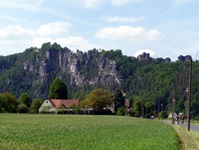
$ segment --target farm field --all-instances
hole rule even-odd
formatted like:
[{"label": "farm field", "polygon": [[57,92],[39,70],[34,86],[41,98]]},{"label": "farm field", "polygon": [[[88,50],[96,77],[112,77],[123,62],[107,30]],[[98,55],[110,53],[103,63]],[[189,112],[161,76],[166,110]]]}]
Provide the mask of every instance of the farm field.
[{"label": "farm field", "polygon": [[30,150],[35,149],[49,149],[78,150],[90,149],[101,150],[111,149],[116,150],[127,149],[140,150],[146,149],[157,150],[175,150],[179,149],[178,141],[178,137],[176,133],[172,127],[164,123],[153,120],[143,119],[130,117],[118,116],[103,116],[81,115],[48,115],[14,114],[0,114],[0,149],[3,150],[26,149]]}]

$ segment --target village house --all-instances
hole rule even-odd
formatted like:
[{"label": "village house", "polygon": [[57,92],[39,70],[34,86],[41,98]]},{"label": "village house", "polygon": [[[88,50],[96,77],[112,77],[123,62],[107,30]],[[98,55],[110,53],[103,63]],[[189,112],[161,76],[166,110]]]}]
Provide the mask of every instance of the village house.
[{"label": "village house", "polygon": [[60,111],[62,111],[62,113],[74,113],[74,108],[77,108],[79,105],[79,100],[75,99],[46,99],[40,107],[39,109],[39,113],[56,113],[56,114]]}]

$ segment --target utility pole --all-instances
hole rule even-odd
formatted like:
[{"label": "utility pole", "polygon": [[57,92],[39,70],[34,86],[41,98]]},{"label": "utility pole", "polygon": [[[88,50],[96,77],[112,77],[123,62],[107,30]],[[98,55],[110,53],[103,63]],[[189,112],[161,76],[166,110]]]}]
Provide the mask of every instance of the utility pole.
[{"label": "utility pole", "polygon": [[143,111],[144,107],[143,109],[143,98],[142,101],[142,105],[141,110],[142,118],[144,118]]},{"label": "utility pole", "polygon": [[188,91],[189,95],[188,106],[188,131],[190,131],[190,113],[191,99],[191,87],[192,83],[191,85],[192,81],[192,59],[191,57],[190,63],[190,67],[189,70],[190,68],[189,73],[189,87]]},{"label": "utility pole", "polygon": [[159,96],[159,92],[158,94],[158,122],[160,119],[160,103]]},{"label": "utility pole", "polygon": [[163,110],[163,103],[161,103],[161,113]]},{"label": "utility pole", "polygon": [[146,119],[147,117],[147,104],[146,106]]},{"label": "utility pole", "polygon": [[172,124],[175,124],[174,114],[175,112],[175,101],[174,90],[172,90]]}]

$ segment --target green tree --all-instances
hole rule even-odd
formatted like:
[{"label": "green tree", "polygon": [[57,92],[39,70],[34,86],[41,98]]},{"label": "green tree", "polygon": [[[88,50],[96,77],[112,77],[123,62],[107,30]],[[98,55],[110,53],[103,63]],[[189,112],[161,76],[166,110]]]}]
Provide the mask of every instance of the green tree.
[{"label": "green tree", "polygon": [[3,93],[1,94],[0,95],[0,100],[1,98],[0,102],[1,100],[0,105],[1,105],[0,108],[1,106],[0,110],[2,108],[3,111],[10,112],[17,112],[17,107],[18,103],[14,95],[10,93]]},{"label": "green tree", "polygon": [[88,94],[86,98],[83,102],[82,104],[85,105],[82,107],[95,108],[93,109],[97,112],[102,112],[105,107],[111,105],[113,101],[113,97],[111,93],[108,91],[104,89],[95,89],[93,90]]},{"label": "green tree", "polygon": [[48,98],[61,99],[67,99],[68,97],[68,92],[66,84],[60,79],[58,79],[58,78],[54,80],[50,87],[50,92],[48,96]]},{"label": "green tree", "polygon": [[141,112],[142,102],[141,97],[137,96],[138,97],[135,97],[133,104],[133,110],[132,110],[135,117],[140,117],[141,116]]},{"label": "green tree", "polygon": [[148,118],[153,115],[154,116],[155,115],[154,110],[154,104],[150,102],[146,103],[148,104],[145,104],[144,108],[145,110],[145,114],[146,118]]},{"label": "green tree", "polygon": [[6,102],[2,94],[0,94],[0,113],[4,112],[6,107]]},{"label": "green tree", "polygon": [[31,110],[31,112],[37,113],[39,109],[42,104],[43,103],[41,99],[34,99],[32,102],[30,110]]},{"label": "green tree", "polygon": [[114,95],[114,105],[115,113],[117,113],[119,107],[120,108],[121,108],[125,106],[125,99],[123,95],[123,94],[120,89],[117,89]]},{"label": "green tree", "polygon": [[31,106],[31,99],[29,95],[27,94],[29,93],[22,93],[19,99],[19,103],[21,104],[25,104],[28,108]]}]

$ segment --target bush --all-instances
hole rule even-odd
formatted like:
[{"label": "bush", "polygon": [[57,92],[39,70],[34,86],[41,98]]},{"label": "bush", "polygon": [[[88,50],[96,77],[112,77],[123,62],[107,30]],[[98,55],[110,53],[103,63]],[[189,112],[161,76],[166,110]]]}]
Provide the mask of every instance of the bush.
[{"label": "bush", "polygon": [[96,109],[96,107],[93,111],[94,114],[99,115],[109,115],[113,114],[111,110],[107,109]]},{"label": "bush", "polygon": [[199,115],[198,115],[194,117],[194,121],[195,120],[199,121]]},{"label": "bush", "polygon": [[41,99],[34,99],[31,105],[30,109],[32,113],[38,113],[39,109],[42,104],[43,103]]},{"label": "bush", "polygon": [[0,108],[0,113],[3,113],[4,112],[4,108]]},{"label": "bush", "polygon": [[122,116],[125,115],[126,111],[125,107],[121,107],[120,109],[119,107],[116,113],[116,115]]},{"label": "bush", "polygon": [[160,114],[160,118],[164,119],[168,118],[168,113],[166,111],[162,111]]},{"label": "bush", "polygon": [[56,110],[59,112],[56,113],[60,114],[64,114],[64,109],[60,109]]},{"label": "bush", "polygon": [[43,110],[39,112],[41,113],[39,114],[56,114],[58,112],[52,111]]},{"label": "bush", "polygon": [[18,107],[18,112],[21,113],[27,113],[29,110],[27,106],[28,105],[22,104],[21,103]]}]

